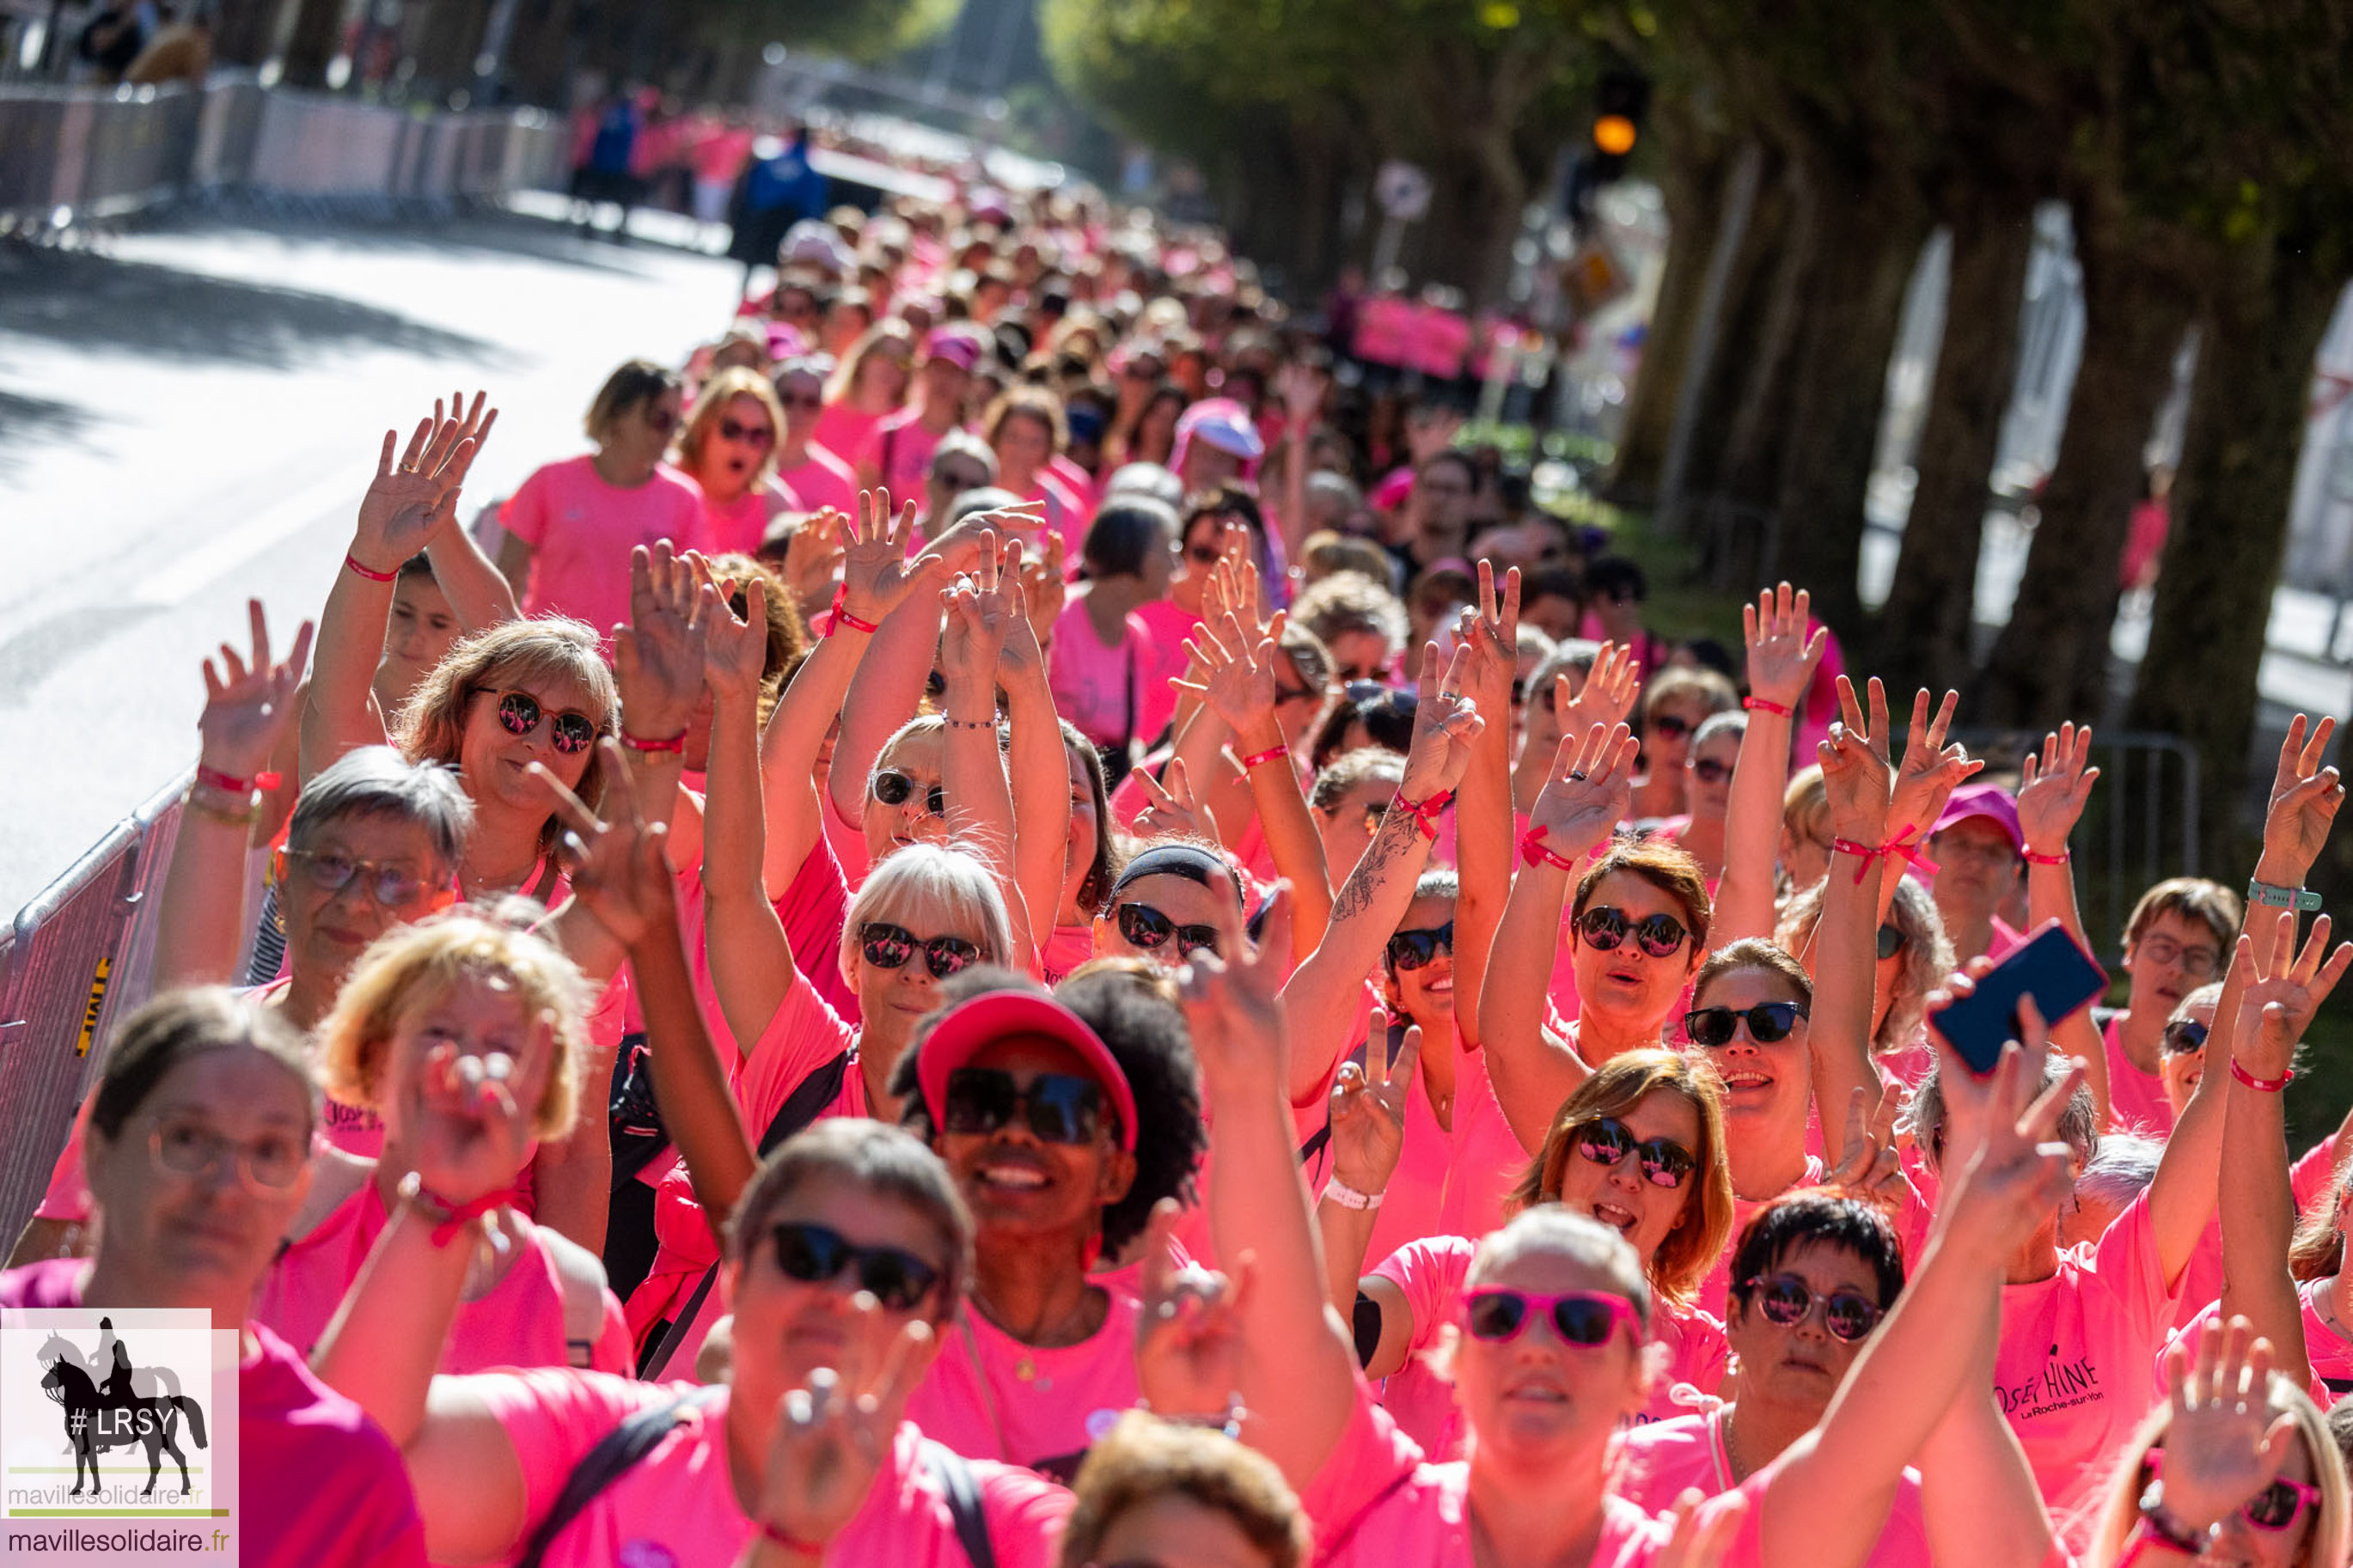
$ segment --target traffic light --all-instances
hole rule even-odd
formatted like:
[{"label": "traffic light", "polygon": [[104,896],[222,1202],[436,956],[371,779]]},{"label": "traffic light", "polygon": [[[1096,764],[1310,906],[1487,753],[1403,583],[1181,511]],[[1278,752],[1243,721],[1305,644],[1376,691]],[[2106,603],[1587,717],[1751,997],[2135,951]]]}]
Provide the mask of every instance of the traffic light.
[{"label": "traffic light", "polygon": [[1630,70],[1614,70],[1604,75],[1599,86],[1588,158],[1588,184],[1598,186],[1621,177],[1626,163],[1635,148],[1651,90],[1649,79]]}]

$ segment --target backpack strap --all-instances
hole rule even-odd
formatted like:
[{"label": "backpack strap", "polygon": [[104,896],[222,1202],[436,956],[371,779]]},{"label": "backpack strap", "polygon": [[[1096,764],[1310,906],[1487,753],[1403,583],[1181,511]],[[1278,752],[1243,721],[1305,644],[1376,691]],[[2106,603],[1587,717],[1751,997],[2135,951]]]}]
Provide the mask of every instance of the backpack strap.
[{"label": "backpack strap", "polygon": [[[845,1050],[807,1077],[792,1091],[762,1136],[756,1152],[763,1159],[784,1142],[814,1121],[839,1097],[854,1053]],[[638,1376],[645,1381],[657,1381],[690,1330],[712,1288],[720,1265],[715,1263],[708,1268],[682,1310],[665,1325],[641,1362]]]},{"label": "backpack strap", "polygon": [[708,1405],[726,1391],[721,1386],[697,1388],[678,1398],[640,1410],[607,1433],[573,1468],[551,1509],[531,1534],[516,1563],[516,1568],[539,1568],[555,1540],[594,1500],[638,1463],[693,1410]]},{"label": "backpack strap", "polygon": [[974,1568],[997,1568],[987,1530],[983,1496],[976,1474],[965,1458],[934,1440],[926,1438],[923,1444],[924,1461],[949,1508],[956,1537]]}]

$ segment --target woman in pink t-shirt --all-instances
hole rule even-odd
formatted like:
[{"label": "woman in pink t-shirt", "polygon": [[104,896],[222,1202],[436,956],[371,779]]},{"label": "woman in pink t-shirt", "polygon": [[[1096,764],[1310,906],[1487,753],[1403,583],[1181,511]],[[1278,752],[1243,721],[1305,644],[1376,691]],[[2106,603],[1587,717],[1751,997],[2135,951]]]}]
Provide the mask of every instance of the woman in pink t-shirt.
[{"label": "woman in pink t-shirt", "polygon": [[1146,497],[1115,497],[1088,529],[1082,555],[1083,577],[1071,587],[1048,648],[1048,670],[1057,710],[1099,749],[1113,753],[1122,775],[1136,743],[1149,738],[1145,719],[1158,664],[1153,635],[1136,610],[1168,596],[1174,571],[1176,517],[1166,506]]},{"label": "woman in pink t-shirt", "polygon": [[[256,1289],[307,1192],[317,1098],[303,1040],[272,1013],[217,989],[170,993],[136,1012],[117,1030],[93,1095],[86,1161],[103,1224],[94,1258],[46,1260],[0,1275],[0,1304],[11,1308],[206,1310],[216,1327],[239,1331],[237,1539],[242,1561],[266,1568],[423,1566],[424,1527],[396,1449],[355,1405],[313,1380],[299,1353],[246,1315]],[[190,1389],[209,1411],[209,1390]]]},{"label": "woman in pink t-shirt", "polygon": [[805,510],[805,500],[776,480],[779,445],[786,419],[767,381],[754,370],[733,368],[720,373],[704,384],[678,437],[674,455],[679,469],[696,483],[702,500],[701,524],[695,538],[706,554],[758,552],[771,520],[781,513]]},{"label": "woman in pink t-shirt", "polygon": [[902,407],[913,379],[913,331],[904,321],[890,317],[871,327],[839,363],[825,390],[825,404],[811,437],[816,444],[848,463],[855,460],[877,422]]},{"label": "woman in pink t-shirt", "polygon": [[777,454],[777,479],[798,501],[800,510],[815,512],[830,507],[846,516],[856,515],[858,486],[855,472],[847,458],[817,438],[822,417],[825,380],[832,363],[821,355],[800,355],[785,361],[774,373],[771,385],[783,415],[783,433]]},{"label": "woman in pink t-shirt", "polygon": [[997,397],[983,418],[981,433],[997,459],[997,485],[1024,500],[1042,503],[1043,531],[1060,537],[1066,554],[1074,552],[1088,535],[1090,518],[1076,494],[1051,466],[1069,442],[1060,398],[1045,388],[1019,385]]},{"label": "woman in pink t-shirt", "polygon": [[[436,1161],[474,1131],[447,1109],[447,1085],[487,1072],[497,1057],[536,1090],[528,1113],[535,1139],[564,1135],[574,1126],[586,1051],[586,987],[577,967],[543,939],[461,910],[399,930],[373,947],[321,1029],[324,1070],[343,1099],[374,1110],[385,1122],[383,1152],[375,1160],[327,1155],[255,1300],[255,1318],[306,1351],[320,1338],[395,1207],[408,1200],[462,1206],[441,1192]],[[533,1149],[525,1142],[490,1199],[478,1206],[493,1246],[472,1272],[441,1364],[453,1372],[499,1365],[596,1365],[617,1372],[628,1366],[626,1331],[596,1256],[516,1212],[517,1188]]]}]

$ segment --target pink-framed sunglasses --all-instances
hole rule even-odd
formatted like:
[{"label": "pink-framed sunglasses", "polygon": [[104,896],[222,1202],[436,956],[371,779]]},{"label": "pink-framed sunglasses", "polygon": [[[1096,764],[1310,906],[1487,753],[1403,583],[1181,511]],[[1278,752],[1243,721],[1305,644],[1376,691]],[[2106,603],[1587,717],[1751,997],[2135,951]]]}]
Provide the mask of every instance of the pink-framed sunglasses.
[{"label": "pink-framed sunglasses", "polygon": [[1470,1292],[1465,1304],[1463,1327],[1475,1339],[1500,1343],[1517,1338],[1536,1316],[1549,1315],[1555,1331],[1566,1343],[1583,1348],[1597,1348],[1606,1344],[1622,1321],[1637,1346],[1646,1338],[1641,1317],[1632,1302],[1619,1294],[1596,1291],[1573,1291],[1547,1295],[1493,1286]]},{"label": "pink-framed sunglasses", "polygon": [[[2247,1500],[2238,1510],[2252,1527],[2270,1533],[2291,1530],[2307,1510],[2317,1511],[2324,1497],[2318,1487],[2281,1476]],[[2144,1466],[2152,1477],[2161,1476],[2163,1449],[2152,1447],[2144,1455]]]}]

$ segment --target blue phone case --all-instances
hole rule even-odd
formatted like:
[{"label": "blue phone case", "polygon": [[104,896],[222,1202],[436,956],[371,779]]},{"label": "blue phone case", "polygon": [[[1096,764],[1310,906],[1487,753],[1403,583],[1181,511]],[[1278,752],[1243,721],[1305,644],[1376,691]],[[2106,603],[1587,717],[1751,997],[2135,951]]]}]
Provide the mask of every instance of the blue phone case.
[{"label": "blue phone case", "polygon": [[2006,1043],[2019,1037],[2018,1004],[2021,997],[2031,996],[2048,1026],[2056,1024],[2104,993],[2108,982],[2105,970],[2053,920],[2007,954],[1990,973],[1977,982],[1974,994],[1929,1016],[1928,1021],[1977,1075],[1991,1073]]}]

